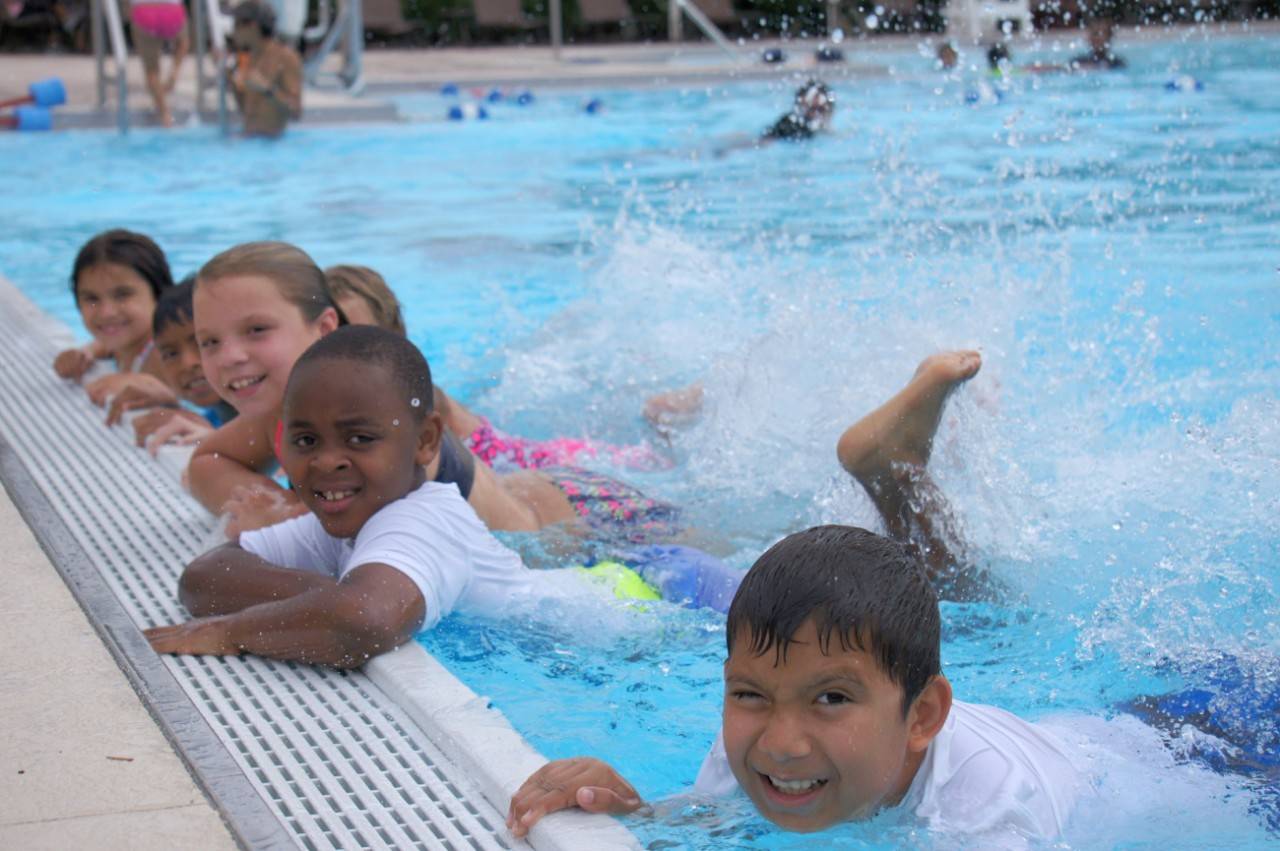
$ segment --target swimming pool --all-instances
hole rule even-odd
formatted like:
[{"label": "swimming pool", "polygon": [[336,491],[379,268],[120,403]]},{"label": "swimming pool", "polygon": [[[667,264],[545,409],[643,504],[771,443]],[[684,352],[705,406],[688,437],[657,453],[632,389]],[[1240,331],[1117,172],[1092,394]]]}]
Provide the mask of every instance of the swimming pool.
[{"label": "swimming pool", "polygon": [[[1110,716],[1124,699],[1184,686],[1228,653],[1245,667],[1243,691],[1276,689],[1280,483],[1276,269],[1280,110],[1275,40],[1211,41],[1188,29],[1181,39],[1124,48],[1132,70],[1106,78],[1016,78],[999,103],[966,104],[974,79],[939,79],[915,53],[890,57],[891,78],[839,82],[835,134],[815,145],[714,154],[733,134],[757,132],[786,107],[791,84],[735,84],[704,89],[542,94],[532,106],[498,105],[490,122],[445,124],[439,95],[404,97],[402,110],[425,120],[388,128],[301,129],[280,146],[218,139],[212,131],[0,138],[7,161],[23,163],[1,200],[0,268],[48,310],[77,326],[64,281],[76,247],[95,230],[121,224],[154,234],[182,272],[231,242],[270,236],[295,241],[326,263],[365,262],[382,270],[408,304],[407,319],[442,383],[515,432],[644,439],[638,406],[648,391],[703,377],[713,400],[707,418],[674,441],[674,470],[631,477],[727,538],[740,567],[783,532],[823,520],[872,524],[871,506],[834,469],[832,445],[840,429],[902,384],[921,356],[941,346],[981,345],[985,372],[952,402],[934,462],[977,550],[1023,594],[1007,606],[948,606],[944,664],[960,695],[1037,717],[1076,711]],[[519,630],[456,618],[424,641],[550,757],[589,751],[617,762],[648,796],[675,793],[691,780],[717,722],[723,629],[709,614],[611,611],[590,636],[552,627],[555,615],[528,619]],[[1078,818],[1071,844],[1258,845],[1270,840],[1245,786],[1169,759],[1123,717],[1100,728],[1132,762],[1109,765],[1104,788],[1131,802]],[[910,826],[877,821],[839,834],[857,845],[925,841]],[[784,839],[744,814],[711,841],[776,848]],[[1166,92],[1164,82],[1183,73],[1203,80],[1203,92]],[[1251,731],[1273,756],[1278,736],[1273,715]],[[684,845],[705,834],[693,827],[668,840],[641,825],[646,840]],[[588,117],[579,107],[589,95],[604,99],[605,113]]]}]

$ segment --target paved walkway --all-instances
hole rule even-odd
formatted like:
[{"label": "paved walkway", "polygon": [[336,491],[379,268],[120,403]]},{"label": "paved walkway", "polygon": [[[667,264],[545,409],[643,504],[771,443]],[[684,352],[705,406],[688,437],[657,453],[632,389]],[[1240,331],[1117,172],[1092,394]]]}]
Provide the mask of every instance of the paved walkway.
[{"label": "paved walkway", "polygon": [[0,488],[0,541],[4,541],[4,590],[0,602],[0,795],[0,848],[61,851],[66,848],[127,849],[134,851],[169,851],[176,848],[232,849],[235,843],[106,650],[4,490]]}]

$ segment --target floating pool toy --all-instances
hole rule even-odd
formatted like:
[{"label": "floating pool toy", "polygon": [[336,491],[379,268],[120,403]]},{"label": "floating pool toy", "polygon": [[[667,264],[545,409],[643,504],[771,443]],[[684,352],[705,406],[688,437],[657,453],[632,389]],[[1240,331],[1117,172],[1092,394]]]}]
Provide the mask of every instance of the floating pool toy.
[{"label": "floating pool toy", "polygon": [[614,597],[620,600],[653,601],[662,599],[660,592],[642,579],[636,571],[617,561],[600,561],[589,567],[581,567],[577,568],[611,589]]},{"label": "floating pool toy", "polygon": [[1172,92],[1196,92],[1203,91],[1204,87],[1204,83],[1189,75],[1182,75],[1165,82],[1165,90]]},{"label": "floating pool toy", "polygon": [[41,106],[25,105],[16,108],[12,115],[0,117],[0,125],[21,132],[32,132],[47,131],[52,129],[52,110]]},{"label": "floating pool toy", "polygon": [[501,89],[495,88],[487,92],[486,99],[491,103],[497,103],[503,100],[505,96]]},{"label": "floating pool toy", "polygon": [[486,120],[489,116],[487,111],[482,105],[471,103],[465,103],[452,106],[447,112],[447,118],[452,121],[475,120]]},{"label": "floating pool toy", "polygon": [[56,77],[29,84],[27,95],[0,102],[0,108],[6,108],[24,105],[32,105],[43,108],[49,108],[66,103],[66,94],[64,86],[61,80]]},{"label": "floating pool toy", "polygon": [[617,599],[641,601],[662,600],[690,608],[708,608],[726,614],[744,573],[731,567],[716,557],[695,548],[681,545],[651,545],[623,553],[614,558],[598,561],[589,566],[574,568],[585,573],[610,590]]},{"label": "floating pool toy", "polygon": [[592,98],[583,107],[585,112],[589,114],[598,114],[604,111],[605,106],[603,101],[597,98]]},{"label": "floating pool toy", "polygon": [[453,83],[446,83],[440,87],[440,95],[448,97],[456,97],[459,93],[459,87]]},{"label": "floating pool toy", "polygon": [[731,567],[718,558],[696,548],[680,545],[651,545],[625,553],[620,557],[645,583],[659,590],[662,599],[692,608],[707,608],[726,613],[744,573]]},{"label": "floating pool toy", "polygon": [[535,98],[531,90],[526,89],[519,92],[515,98],[516,103],[522,106],[532,104]]}]

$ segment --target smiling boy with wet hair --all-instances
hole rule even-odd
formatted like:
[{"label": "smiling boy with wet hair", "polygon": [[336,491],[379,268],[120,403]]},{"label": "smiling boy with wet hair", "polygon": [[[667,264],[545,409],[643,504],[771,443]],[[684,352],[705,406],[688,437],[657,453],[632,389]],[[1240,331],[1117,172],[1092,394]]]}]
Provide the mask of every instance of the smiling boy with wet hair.
[{"label": "smiling boy with wet hair", "polygon": [[[922,563],[906,545],[854,527],[822,526],[789,536],[762,555],[744,578],[728,614],[722,730],[698,773],[694,791],[717,796],[744,790],[763,817],[790,831],[811,832],[870,817],[884,809],[901,808],[939,829],[973,834],[1002,830],[1045,839],[1058,836],[1079,792],[1080,778],[1061,746],[1049,732],[996,708],[956,702],[940,666],[940,621],[937,598]],[[580,758],[549,763],[529,778],[513,798],[507,824],[521,836],[544,815],[568,807],[618,814],[633,812],[642,805],[636,790],[599,759]]]},{"label": "smiling boy with wet hair", "polygon": [[444,425],[433,408],[429,365],[415,346],[403,337],[374,326],[344,326],[318,340],[297,360],[286,385],[279,452],[281,465],[309,514],[251,532],[194,560],[182,574],[179,596],[195,620],[151,629],[146,634],[157,652],[224,655],[246,653],[346,668],[398,646],[454,609],[496,613],[532,587],[531,574],[516,554],[494,539],[453,483],[427,481],[425,468],[439,455]]}]

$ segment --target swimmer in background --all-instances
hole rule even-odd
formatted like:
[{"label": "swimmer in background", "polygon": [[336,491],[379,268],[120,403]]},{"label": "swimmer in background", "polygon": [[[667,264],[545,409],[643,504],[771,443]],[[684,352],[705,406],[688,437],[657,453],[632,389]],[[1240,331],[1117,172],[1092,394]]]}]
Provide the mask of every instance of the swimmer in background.
[{"label": "swimmer in background", "polygon": [[1121,70],[1127,67],[1125,60],[1114,53],[1111,44],[1114,32],[1114,24],[1111,16],[1101,14],[1090,21],[1087,31],[1089,51],[1073,58],[1070,62],[1071,70]]},{"label": "swimmer in background", "polygon": [[952,42],[948,41],[944,41],[937,46],[935,66],[938,70],[947,71],[954,70],[957,66],[959,56]]},{"label": "swimmer in background", "polygon": [[275,26],[275,11],[263,0],[245,0],[235,7],[232,40],[237,52],[237,62],[227,69],[228,81],[243,118],[243,133],[252,136],[280,137],[289,122],[302,116],[302,62],[296,51],[273,38]]},{"label": "swimmer in background", "polygon": [[991,75],[1004,78],[1016,73],[1048,74],[1082,72],[1100,70],[1124,70],[1127,66],[1125,60],[1114,54],[1111,45],[1114,27],[1111,17],[1097,16],[1089,23],[1087,31],[1089,51],[1072,58],[1067,64],[1037,63],[1015,66],[1007,46],[1000,41],[992,45],[987,50],[988,69]]},{"label": "swimmer in background", "polygon": [[817,135],[828,131],[835,107],[836,96],[825,84],[811,78],[796,90],[792,108],[756,137],[739,136],[715,149],[714,156],[721,157],[734,150],[760,147],[778,141],[794,142],[810,140]]},{"label": "swimmer in background", "polygon": [[835,96],[824,83],[811,79],[795,91],[793,108],[762,133],[759,141],[766,144],[775,141],[798,141],[811,139],[819,133],[827,131],[835,108]]}]

